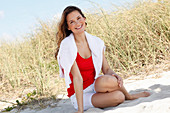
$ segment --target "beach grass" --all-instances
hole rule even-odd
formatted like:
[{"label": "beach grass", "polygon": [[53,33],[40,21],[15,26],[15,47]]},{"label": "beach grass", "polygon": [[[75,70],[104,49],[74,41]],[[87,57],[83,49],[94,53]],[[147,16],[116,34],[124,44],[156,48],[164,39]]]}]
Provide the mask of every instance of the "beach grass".
[{"label": "beach grass", "polygon": [[[116,10],[114,6],[114,10],[106,11],[100,8],[92,13],[88,12],[89,11],[85,12],[87,23],[88,23],[86,31],[92,34],[101,38],[105,42],[106,48],[105,54],[109,64],[114,71],[124,78],[131,76],[142,76],[146,75],[149,71],[153,71],[159,69],[163,70],[170,69],[169,65],[170,57],[170,4],[169,0],[160,0],[156,2],[148,1],[139,3],[127,8],[120,8]],[[59,73],[58,64],[54,56],[57,46],[55,39],[56,34],[57,30],[57,18],[53,20],[48,22],[38,21],[39,25],[29,34],[25,35],[23,42],[3,43],[1,41],[0,52],[0,95],[10,94],[16,91],[23,91],[24,89],[31,88],[37,92],[37,95],[49,97],[60,93],[65,91],[65,87],[64,80],[59,77]],[[154,67],[159,66],[156,68]]]}]

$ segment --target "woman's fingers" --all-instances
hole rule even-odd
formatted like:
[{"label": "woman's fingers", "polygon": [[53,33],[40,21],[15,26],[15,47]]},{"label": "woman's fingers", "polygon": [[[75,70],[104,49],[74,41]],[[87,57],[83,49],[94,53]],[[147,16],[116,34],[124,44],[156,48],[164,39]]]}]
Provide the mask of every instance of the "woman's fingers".
[{"label": "woman's fingers", "polygon": [[119,87],[122,87],[123,85],[123,79],[119,76],[115,74],[112,74],[112,76],[115,76],[117,78]]},{"label": "woman's fingers", "polygon": [[119,80],[118,83],[119,87],[121,87],[121,82]]},{"label": "woman's fingers", "polygon": [[121,88],[123,85],[123,80],[121,79],[120,84]]},{"label": "woman's fingers", "polygon": [[123,80],[119,75],[119,79],[120,87],[124,86],[123,85]]}]

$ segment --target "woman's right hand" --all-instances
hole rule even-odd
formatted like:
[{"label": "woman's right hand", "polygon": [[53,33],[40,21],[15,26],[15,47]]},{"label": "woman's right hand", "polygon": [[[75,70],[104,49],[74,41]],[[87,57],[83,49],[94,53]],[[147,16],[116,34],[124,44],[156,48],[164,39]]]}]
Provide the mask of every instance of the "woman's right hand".
[{"label": "woman's right hand", "polygon": [[116,74],[112,74],[112,76],[115,76],[117,78],[119,87],[122,87],[123,85],[123,79],[119,76]]}]

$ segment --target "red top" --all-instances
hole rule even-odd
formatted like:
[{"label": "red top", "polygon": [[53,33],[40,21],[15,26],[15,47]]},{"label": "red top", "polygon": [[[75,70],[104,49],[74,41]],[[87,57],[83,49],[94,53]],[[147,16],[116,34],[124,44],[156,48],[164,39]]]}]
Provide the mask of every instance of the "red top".
[{"label": "red top", "polygon": [[[86,59],[82,58],[79,54],[80,53],[77,53],[76,62],[77,64],[83,79],[83,90],[85,89],[92,84],[93,84],[95,76],[95,69],[93,63],[92,56]],[[68,95],[68,97],[70,97],[75,93],[74,88],[73,77],[70,71],[70,78],[72,82],[70,85],[71,86],[67,89]]]}]

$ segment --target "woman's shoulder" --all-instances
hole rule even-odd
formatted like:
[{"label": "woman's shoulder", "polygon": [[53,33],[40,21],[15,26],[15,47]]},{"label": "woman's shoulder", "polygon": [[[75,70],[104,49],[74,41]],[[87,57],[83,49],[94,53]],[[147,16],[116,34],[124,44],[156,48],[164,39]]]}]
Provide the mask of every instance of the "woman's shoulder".
[{"label": "woman's shoulder", "polygon": [[73,44],[73,40],[72,42],[71,38],[68,37],[64,38],[61,42],[60,48],[61,47],[65,46],[63,47],[69,47]]},{"label": "woman's shoulder", "polygon": [[68,45],[66,44],[70,43],[70,39],[67,37],[65,38],[61,41],[61,44]]},{"label": "woman's shoulder", "polygon": [[99,42],[103,42],[104,41],[100,38],[92,34],[90,34],[86,32],[87,35],[91,37],[91,40]]},{"label": "woman's shoulder", "polygon": [[102,43],[103,45],[104,41],[102,39],[96,36],[92,35],[92,39],[97,43]]},{"label": "woman's shoulder", "polygon": [[96,36],[93,37],[96,39],[96,40],[102,42],[100,41],[104,41],[102,39]]}]

